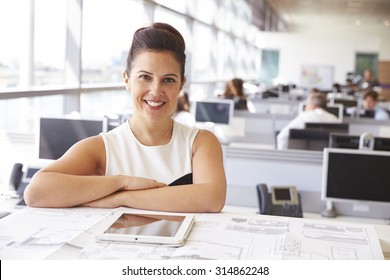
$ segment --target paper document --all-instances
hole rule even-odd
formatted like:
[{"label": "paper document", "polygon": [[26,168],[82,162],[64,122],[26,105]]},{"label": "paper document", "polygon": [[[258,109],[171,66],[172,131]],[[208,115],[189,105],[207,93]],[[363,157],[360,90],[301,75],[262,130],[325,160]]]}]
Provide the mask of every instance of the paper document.
[{"label": "paper document", "polygon": [[272,216],[237,214],[197,214],[195,224],[184,246],[180,247],[173,247],[105,242],[98,242],[95,237],[106,225],[106,217],[116,211],[120,211],[129,208],[107,209],[79,208],[59,209],[26,208],[22,210],[0,220],[0,259],[150,259],[154,260],[175,259],[183,259],[204,260],[208,259],[227,260],[254,259],[333,260],[361,260],[384,259],[377,235],[373,225],[305,219]]}]

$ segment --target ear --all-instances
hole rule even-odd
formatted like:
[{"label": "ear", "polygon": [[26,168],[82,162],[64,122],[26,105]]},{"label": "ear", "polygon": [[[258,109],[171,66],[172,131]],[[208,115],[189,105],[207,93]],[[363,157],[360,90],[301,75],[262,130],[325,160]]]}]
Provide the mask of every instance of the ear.
[{"label": "ear", "polygon": [[180,90],[181,91],[182,90],[185,83],[186,82],[186,78],[184,76],[183,79],[181,83]]},{"label": "ear", "polygon": [[127,90],[130,91],[129,81],[129,77],[126,71],[125,70],[122,74],[122,77],[123,79]]}]

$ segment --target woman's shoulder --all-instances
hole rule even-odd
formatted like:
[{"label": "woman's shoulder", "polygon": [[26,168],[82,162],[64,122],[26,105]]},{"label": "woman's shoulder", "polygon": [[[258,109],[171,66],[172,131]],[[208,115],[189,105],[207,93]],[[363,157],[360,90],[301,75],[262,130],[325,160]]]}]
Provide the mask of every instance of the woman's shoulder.
[{"label": "woman's shoulder", "polygon": [[95,158],[99,158],[104,157],[105,153],[105,148],[103,139],[100,134],[95,136],[92,136],[84,139],[80,141],[75,144],[68,150],[64,156],[68,157],[69,156],[74,156],[80,158],[80,157],[85,158],[91,157]]},{"label": "woman's shoulder", "polygon": [[217,136],[212,132],[206,129],[199,129],[197,134],[196,141],[202,143],[217,143],[219,146],[220,144],[220,142]]}]

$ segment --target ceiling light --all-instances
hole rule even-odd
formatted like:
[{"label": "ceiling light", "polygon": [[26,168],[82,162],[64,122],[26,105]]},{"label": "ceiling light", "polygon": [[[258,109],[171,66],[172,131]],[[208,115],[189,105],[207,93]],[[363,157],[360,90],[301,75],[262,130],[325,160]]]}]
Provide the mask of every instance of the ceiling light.
[{"label": "ceiling light", "polygon": [[390,27],[390,21],[389,20],[385,20],[384,23],[384,25],[388,27],[389,25]]},{"label": "ceiling light", "polygon": [[359,20],[355,20],[355,24],[356,26],[360,26],[361,25],[361,21]]}]

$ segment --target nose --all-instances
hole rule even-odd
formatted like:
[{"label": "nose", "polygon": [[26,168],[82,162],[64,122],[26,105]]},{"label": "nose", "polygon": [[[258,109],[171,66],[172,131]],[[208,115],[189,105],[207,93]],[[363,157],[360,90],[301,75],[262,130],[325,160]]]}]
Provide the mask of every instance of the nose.
[{"label": "nose", "polygon": [[151,85],[150,89],[149,91],[151,95],[156,96],[160,96],[164,94],[162,84],[158,81],[154,81]]}]

